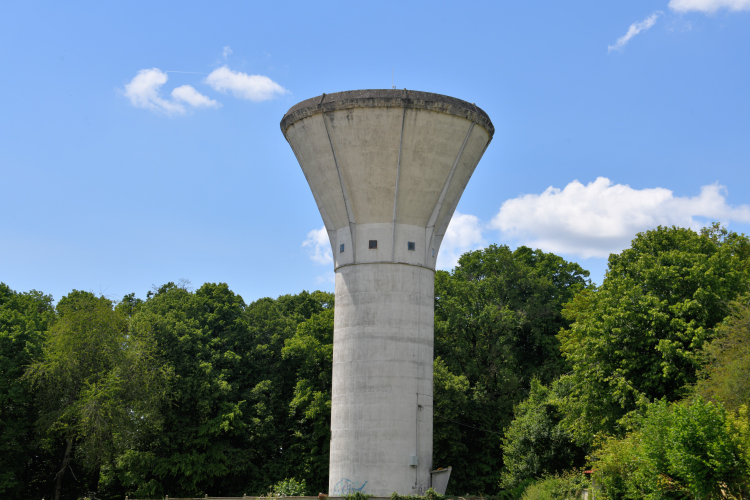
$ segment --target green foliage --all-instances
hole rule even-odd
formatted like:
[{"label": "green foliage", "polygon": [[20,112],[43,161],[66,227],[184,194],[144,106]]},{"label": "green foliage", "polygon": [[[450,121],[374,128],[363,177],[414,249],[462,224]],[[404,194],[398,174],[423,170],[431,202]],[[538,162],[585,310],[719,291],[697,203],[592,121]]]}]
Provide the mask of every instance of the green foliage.
[{"label": "green foliage", "polygon": [[572,389],[564,404],[565,422],[581,445],[589,445],[597,432],[622,433],[624,428],[620,420],[627,414],[645,406],[648,401],[665,397],[671,402],[685,395],[687,385],[695,383],[701,363],[700,348],[713,337],[712,328],[729,313],[728,302],[747,290],[748,238],[732,233],[709,230],[700,235],[688,229],[660,227],[654,230],[638,234],[630,248],[617,255],[610,255],[606,279],[597,291],[580,293],[565,309],[565,316],[574,323],[559,334],[563,354],[573,368],[570,380]]},{"label": "green foliage", "polygon": [[50,329],[40,359],[28,367],[25,375],[37,390],[40,410],[39,425],[51,440],[65,443],[62,462],[55,476],[55,499],[59,496],[65,476],[75,452],[86,468],[98,471],[103,464],[111,462],[119,451],[131,448],[137,444],[135,437],[141,429],[158,426],[159,418],[157,404],[163,397],[163,384],[167,375],[155,364],[149,340],[128,335],[125,317],[113,309],[113,305],[108,299],[76,290],[60,300],[57,306],[57,320]]},{"label": "green foliage", "polygon": [[[296,382],[292,399],[289,403],[290,416],[292,419],[294,440],[290,449],[291,454],[295,456],[295,473],[305,478],[313,491],[325,491],[328,485],[333,345],[333,294],[315,292],[309,296],[314,298],[319,307],[305,307],[309,317],[302,316],[303,321],[298,325],[294,336],[286,340],[282,352],[282,359],[296,367]],[[284,297],[282,301],[285,306],[293,301]]]},{"label": "green foliage", "polygon": [[704,347],[703,351],[705,355],[706,363],[700,372],[701,377],[696,386],[696,392],[707,398],[721,401],[728,410],[735,410],[744,405],[750,404],[750,297],[745,296],[740,300],[731,303],[732,314],[716,328],[716,338]]},{"label": "green foliage", "polygon": [[425,500],[445,500],[446,498],[445,496],[438,493],[432,488],[430,488],[425,492],[424,496]]},{"label": "green foliage", "polygon": [[548,475],[527,487],[520,500],[576,500],[581,498],[583,490],[590,488],[590,481],[579,471],[574,469],[555,475]]},{"label": "green foliage", "polygon": [[728,497],[745,498],[750,492],[750,470],[748,466],[746,442],[748,423],[746,413],[730,416],[721,405],[705,401],[698,397],[691,401],[669,404],[664,400],[650,405],[640,427],[623,438],[607,438],[599,445],[594,463],[595,479],[600,486],[603,499],[621,499],[724,498]]},{"label": "green foliage", "polygon": [[668,406],[662,402],[651,406],[642,430],[643,448],[646,461],[653,469],[667,476],[660,485],[663,489],[672,488],[687,491],[693,498],[720,497],[723,491],[736,496],[748,495],[750,472],[740,458],[742,454],[727,425],[727,414],[722,406],[697,398],[690,403]]},{"label": "green foliage", "polygon": [[349,494],[344,497],[348,500],[367,500],[372,497],[373,497],[373,495],[365,494],[359,491],[355,491],[355,492]]},{"label": "green foliage", "polygon": [[294,478],[288,478],[271,485],[268,489],[268,497],[306,496],[307,492],[307,488],[304,480],[298,481]]},{"label": "green foliage", "polygon": [[738,408],[736,412],[731,412],[727,414],[727,429],[735,441],[738,445],[741,458],[747,470],[750,471],[750,411],[747,405],[743,405]]},{"label": "green foliage", "polygon": [[465,400],[464,404],[447,417],[436,411],[434,453],[436,460],[450,460],[454,470],[448,490],[455,491],[493,492],[500,479],[502,438],[505,427],[510,423],[514,406],[526,397],[533,377],[548,384],[566,368],[559,352],[559,342],[555,336],[559,330],[569,324],[561,315],[562,305],[587,286],[588,271],[555,255],[523,247],[512,251],[506,246],[494,246],[464,254],[452,274],[438,271],[435,282],[435,353],[444,363],[447,372],[466,379],[469,388],[451,394]]},{"label": "green foliage", "polygon": [[[438,493],[432,488],[431,488],[426,491],[424,495],[401,495],[395,492],[390,495],[390,500],[445,500],[449,497],[447,497]],[[371,495],[364,495],[359,492],[354,493],[346,497],[349,498],[354,498],[357,494],[362,496],[358,500],[365,500],[363,499],[373,496]]]},{"label": "green foliage", "polygon": [[639,453],[641,438],[641,433],[633,432],[621,438],[610,436],[599,436],[595,445],[595,451],[593,457],[595,472],[594,478],[597,486],[597,496],[603,499],[616,500],[635,498],[642,498],[643,492],[638,486],[643,480],[640,476],[646,468]]},{"label": "green foliage", "polygon": [[279,297],[275,301],[283,314],[297,323],[310,319],[313,316],[327,310],[333,310],[335,297],[333,293],[318,291],[310,292],[304,291],[296,295],[284,295]]},{"label": "green foliage", "polygon": [[34,424],[38,410],[30,384],[22,376],[28,366],[40,359],[47,330],[54,320],[54,311],[51,297],[36,291],[17,293],[4,284],[0,282],[0,496],[20,498],[23,494],[42,497],[37,490],[39,485],[34,473],[47,468],[41,462],[43,453],[37,450],[40,443]]},{"label": "green foliage", "polygon": [[119,455],[113,475],[129,496],[201,496],[206,492],[217,495],[267,494],[268,485],[292,475],[313,489],[327,483],[329,429],[333,295],[321,292],[284,296],[277,299],[264,298],[247,305],[224,284],[206,284],[194,291],[168,282],[144,302],[135,304],[130,323],[131,333],[152,336],[161,361],[173,374],[162,409],[164,421],[160,432],[146,433],[140,445]]},{"label": "green foliage", "polygon": [[544,386],[537,380],[533,380],[529,397],[515,408],[515,418],[506,431],[503,452],[504,465],[502,483],[504,487],[511,488],[530,478],[538,478],[566,470],[585,464],[585,451],[574,444],[572,435],[561,423],[562,417],[559,406],[560,393],[564,394],[565,388],[562,381],[559,379],[552,383],[550,388]]},{"label": "green foliage", "polygon": [[467,455],[467,445],[462,441],[463,431],[461,424],[470,396],[469,381],[465,375],[454,375],[450,371],[441,357],[437,357],[433,364],[433,392],[434,412],[433,443],[435,443],[433,451],[433,467],[450,465],[455,469],[462,467],[470,467],[470,459]]},{"label": "green foliage", "polygon": [[[131,496],[161,495],[194,496],[208,489],[222,495],[222,488],[238,488],[251,465],[253,455],[265,451],[262,443],[253,442],[257,435],[273,427],[267,399],[273,386],[258,379],[252,358],[256,353],[263,356],[266,342],[255,342],[248,328],[244,302],[223,284],[205,284],[195,293],[169,282],[141,305],[130,321],[130,331],[137,336],[150,336],[155,344],[160,362],[173,373],[168,390],[168,397],[161,405],[164,421],[161,431],[147,434],[141,445],[130,450],[118,458],[118,476]],[[281,329],[288,328],[279,314],[267,314],[266,323],[281,322]],[[279,333],[271,326],[261,333],[272,338]],[[260,492],[270,482],[261,476],[263,483],[254,490]]]}]

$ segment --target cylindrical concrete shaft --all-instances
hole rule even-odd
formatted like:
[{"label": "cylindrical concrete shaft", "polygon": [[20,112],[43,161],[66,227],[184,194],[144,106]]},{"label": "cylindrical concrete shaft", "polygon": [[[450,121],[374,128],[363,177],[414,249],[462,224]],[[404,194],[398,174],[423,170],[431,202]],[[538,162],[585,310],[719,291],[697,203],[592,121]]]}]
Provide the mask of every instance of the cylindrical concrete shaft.
[{"label": "cylindrical concrete shaft", "polygon": [[334,328],[333,375],[329,492],[333,495],[342,496],[355,491],[365,491],[376,496],[388,496],[395,491],[402,493],[424,493],[430,486],[432,443],[433,388],[432,384],[434,305],[434,270],[406,264],[374,263],[340,267],[336,273],[336,300]]}]

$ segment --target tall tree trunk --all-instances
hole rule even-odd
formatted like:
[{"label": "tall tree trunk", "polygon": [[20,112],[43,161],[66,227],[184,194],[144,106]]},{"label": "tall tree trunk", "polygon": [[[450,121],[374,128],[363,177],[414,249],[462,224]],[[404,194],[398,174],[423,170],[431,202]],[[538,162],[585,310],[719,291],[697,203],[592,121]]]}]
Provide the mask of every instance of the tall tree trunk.
[{"label": "tall tree trunk", "polygon": [[55,493],[54,500],[59,500],[60,495],[61,491],[62,481],[66,469],[70,461],[70,455],[72,447],[73,441],[73,437],[68,437],[67,440],[66,448],[61,468],[56,476],[55,485]]}]

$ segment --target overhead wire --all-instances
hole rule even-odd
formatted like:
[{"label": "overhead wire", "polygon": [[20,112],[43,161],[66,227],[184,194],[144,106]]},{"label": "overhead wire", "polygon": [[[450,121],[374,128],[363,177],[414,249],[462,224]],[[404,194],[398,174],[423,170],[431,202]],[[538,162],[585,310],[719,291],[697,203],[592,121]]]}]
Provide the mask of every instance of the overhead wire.
[{"label": "overhead wire", "polygon": [[503,435],[503,433],[487,429],[485,429],[466,424],[449,419],[445,417],[442,417],[438,415],[433,413],[433,417],[437,417],[437,418],[451,422],[455,424],[467,427],[485,432],[496,434]]}]

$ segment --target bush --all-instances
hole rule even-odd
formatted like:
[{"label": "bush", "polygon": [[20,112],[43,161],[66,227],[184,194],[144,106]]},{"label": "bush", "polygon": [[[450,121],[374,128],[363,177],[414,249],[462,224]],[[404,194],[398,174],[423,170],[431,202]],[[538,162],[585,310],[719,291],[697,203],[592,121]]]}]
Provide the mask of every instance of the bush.
[{"label": "bush", "polygon": [[641,461],[640,451],[641,433],[634,432],[623,438],[607,437],[599,440],[596,454],[594,476],[595,486],[597,490],[597,498],[609,500],[620,500],[634,498],[643,498],[643,491],[637,486],[643,482],[642,478],[636,477],[648,468]]},{"label": "bush", "polygon": [[750,490],[750,464],[748,464],[746,444],[748,437],[747,413],[738,412],[736,416],[729,415],[721,405],[696,398],[692,400],[670,405],[663,401],[652,404],[643,419],[639,430],[632,432],[622,439],[609,438],[603,442],[596,454],[594,478],[601,488],[600,498],[615,500],[643,498],[657,499],[680,498],[746,498]]},{"label": "bush", "polygon": [[549,475],[527,487],[520,500],[557,500],[580,499],[583,491],[589,487],[589,481],[580,470],[573,469],[557,475]]},{"label": "bush", "polygon": [[740,406],[750,404],[750,296],[746,295],[731,304],[732,314],[725,319],[715,330],[716,338],[703,348],[706,364],[700,373],[701,377],[695,388],[696,393],[707,399],[720,401],[726,409],[732,411],[737,410]]},{"label": "bush", "polygon": [[295,478],[285,479],[269,487],[268,497],[274,497],[301,496],[305,496],[307,488],[304,480],[298,481]]},{"label": "bush", "polygon": [[373,495],[365,494],[359,491],[355,491],[354,493],[350,493],[344,497],[348,500],[366,500],[370,499]]},{"label": "bush", "polygon": [[[426,491],[424,495],[401,495],[395,492],[390,495],[390,500],[445,500],[449,497],[447,497],[438,493],[432,488],[431,488]],[[364,495],[362,499],[358,498],[353,498],[353,495],[352,498],[346,497],[351,500],[364,500]]]}]

